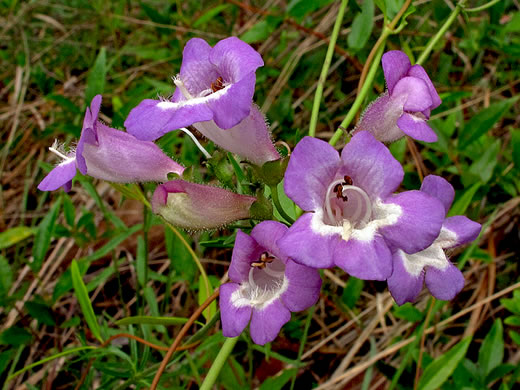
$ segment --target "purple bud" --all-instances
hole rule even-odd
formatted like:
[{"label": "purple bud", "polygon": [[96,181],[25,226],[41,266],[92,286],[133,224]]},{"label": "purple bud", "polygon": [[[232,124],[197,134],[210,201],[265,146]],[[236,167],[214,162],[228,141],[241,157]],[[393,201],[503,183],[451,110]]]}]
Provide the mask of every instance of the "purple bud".
[{"label": "purple bud", "polygon": [[372,133],[381,142],[392,142],[402,137],[406,134],[412,138],[427,142],[433,142],[437,140],[437,136],[427,123],[431,111],[442,103],[436,90],[423,67],[419,65],[412,66],[406,54],[400,51],[391,51],[384,54],[382,58],[382,63],[388,91],[373,102],[366,110],[356,128],[355,132],[366,130]]},{"label": "purple bud", "polygon": [[153,210],[171,224],[182,228],[195,230],[220,228],[236,220],[248,218],[251,205],[256,201],[255,197],[237,194],[227,190],[220,188],[188,182],[183,180],[173,180],[158,186],[153,195],[152,204]]},{"label": "purple bud", "polygon": [[182,174],[184,168],[164,154],[162,150],[152,142],[139,140],[130,134],[109,127],[98,121],[98,115],[101,103],[101,95],[97,95],[92,101],[91,107],[86,110],[81,136],[76,151],[67,154],[58,150],[53,146],[50,150],[63,158],[63,162],[47,175],[37,188],[43,191],[55,190],[63,185],[66,190],[70,189],[71,182],[76,173],[76,167],[84,174],[100,179],[119,183],[154,181],[166,181],[169,173]]}]

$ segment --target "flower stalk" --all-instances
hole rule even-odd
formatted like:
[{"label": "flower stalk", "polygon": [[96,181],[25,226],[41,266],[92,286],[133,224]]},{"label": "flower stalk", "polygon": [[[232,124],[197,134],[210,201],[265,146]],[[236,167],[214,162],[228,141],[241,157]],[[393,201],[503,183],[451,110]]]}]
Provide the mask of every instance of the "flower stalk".
[{"label": "flower stalk", "polygon": [[439,40],[444,36],[448,29],[455,20],[464,7],[465,0],[461,0],[457,5],[450,15],[446,21],[434,36],[430,40],[425,48],[415,63],[420,65],[424,63]]},{"label": "flower stalk", "polygon": [[224,365],[237,342],[240,336],[236,336],[238,337],[227,338],[219,352],[200,388],[200,390],[208,390],[212,389],[215,382],[219,375],[221,370]]},{"label": "flower stalk", "polygon": [[354,102],[348,112],[345,118],[340,125],[331,139],[330,138],[329,144],[333,146],[337,143],[341,136],[347,132],[347,129],[350,124],[361,107],[362,104],[369,91],[372,88],[372,84],[379,66],[380,61],[384,50],[385,46],[384,44],[379,47],[379,49],[376,54],[375,59],[372,63],[364,83]]},{"label": "flower stalk", "polygon": [[315,135],[320,105],[322,97],[324,84],[329,70],[337,39],[344,15],[348,2],[348,0],[342,0],[330,39],[326,55],[318,82],[314,99],[311,116],[309,130],[309,136],[314,137]]}]

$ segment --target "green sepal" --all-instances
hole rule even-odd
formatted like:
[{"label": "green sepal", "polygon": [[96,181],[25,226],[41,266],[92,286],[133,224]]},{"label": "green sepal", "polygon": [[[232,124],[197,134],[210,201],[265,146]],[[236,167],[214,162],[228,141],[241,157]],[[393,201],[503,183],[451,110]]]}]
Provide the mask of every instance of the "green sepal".
[{"label": "green sepal", "polygon": [[260,181],[270,186],[275,186],[283,180],[286,169],[289,161],[289,157],[285,157],[274,161],[270,161],[265,163],[260,167],[258,166],[254,166],[254,170],[257,177]]},{"label": "green sepal", "polygon": [[233,188],[233,181],[234,171],[233,167],[230,163],[225,152],[220,151],[216,151],[211,158],[206,161],[206,166],[208,167],[209,173],[213,175],[223,184],[229,188]]},{"label": "green sepal", "polygon": [[256,195],[258,199],[251,205],[250,210],[250,215],[251,219],[258,220],[266,220],[273,219],[273,207],[271,202],[267,199],[263,193],[263,191],[259,190]]}]

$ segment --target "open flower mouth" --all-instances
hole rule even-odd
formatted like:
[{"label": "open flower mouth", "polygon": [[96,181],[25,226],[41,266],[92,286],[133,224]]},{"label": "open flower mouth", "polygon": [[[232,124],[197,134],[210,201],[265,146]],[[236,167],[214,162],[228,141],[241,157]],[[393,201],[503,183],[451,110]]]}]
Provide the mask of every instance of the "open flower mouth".
[{"label": "open flower mouth", "polygon": [[231,84],[225,81],[222,76],[218,76],[210,85],[209,88],[204,89],[195,96],[189,91],[182,79],[180,75],[179,75],[173,79],[175,85],[181,92],[184,98],[188,100],[199,98],[207,97],[222,90],[223,90]]},{"label": "open flower mouth", "polygon": [[372,217],[372,202],[366,192],[362,189],[354,185],[352,179],[348,176],[344,176],[344,178],[335,180],[328,186],[325,199],[324,208],[325,212],[323,218],[323,222],[328,225],[335,226],[342,226],[344,231],[343,235],[350,236],[352,229],[362,229],[369,223]]},{"label": "open flower mouth", "polygon": [[249,271],[247,283],[243,283],[238,291],[240,296],[248,300],[250,305],[259,308],[264,307],[274,300],[280,297],[283,292],[287,289],[287,283],[285,280],[285,265],[282,261],[264,251],[257,262],[252,263]]}]

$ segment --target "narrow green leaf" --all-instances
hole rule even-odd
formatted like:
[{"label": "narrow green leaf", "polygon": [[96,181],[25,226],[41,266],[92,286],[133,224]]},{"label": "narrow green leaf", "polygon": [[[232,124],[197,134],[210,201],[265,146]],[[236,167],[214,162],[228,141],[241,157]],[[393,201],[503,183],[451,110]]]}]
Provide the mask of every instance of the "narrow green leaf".
[{"label": "narrow green leaf", "polygon": [[502,363],[504,355],[504,351],[503,328],[501,320],[497,319],[494,323],[488,334],[486,336],[480,348],[479,352],[478,363],[486,376],[497,366]]},{"label": "narrow green leaf", "polygon": [[0,233],[0,249],[7,248],[19,242],[24,240],[34,234],[35,229],[25,226],[16,226],[18,227],[11,228],[5,231]]},{"label": "narrow green leaf", "polygon": [[146,269],[147,265],[146,260],[146,247],[145,242],[143,236],[138,236],[137,247],[136,265],[136,269],[137,279],[140,286],[143,287],[146,285]]},{"label": "narrow green leaf", "polygon": [[0,297],[7,295],[12,283],[13,278],[13,274],[11,268],[8,261],[5,257],[0,255]]},{"label": "narrow green leaf", "polygon": [[475,194],[481,186],[481,183],[476,183],[465,191],[463,195],[458,199],[454,203],[447,216],[463,215],[470,204]]},{"label": "narrow green leaf", "polygon": [[520,32],[520,12],[515,12],[509,23],[507,23],[503,30],[505,32]]},{"label": "narrow green leaf", "polygon": [[347,42],[349,47],[357,50],[361,49],[365,46],[367,42],[370,37],[373,27],[374,9],[374,4],[373,0],[364,0],[361,7],[362,12],[356,15],[352,24],[352,29],[350,33],[347,38]]},{"label": "narrow green leaf", "polygon": [[32,334],[24,328],[16,326],[12,326],[4,331],[0,334],[0,344],[5,345],[18,346],[28,344],[32,339]]},{"label": "narrow green leaf", "polygon": [[0,352],[0,375],[2,375],[9,363],[13,357],[15,352],[14,349],[9,349],[2,352]]},{"label": "narrow green leaf", "polygon": [[89,104],[93,97],[98,94],[102,94],[104,91],[106,75],[107,71],[106,56],[106,48],[102,47],[98,55],[92,68],[91,69],[87,78],[87,85],[85,93],[85,97],[88,104]]},{"label": "narrow green leaf", "polygon": [[75,207],[70,197],[66,194],[64,194],[63,197],[63,208],[65,219],[68,225],[72,227],[76,226],[75,225]]},{"label": "narrow green leaf", "polygon": [[470,166],[469,171],[473,176],[479,177],[482,183],[487,183],[491,178],[493,174],[493,171],[498,161],[497,157],[500,150],[501,141],[498,139],[490,145],[486,146],[486,147],[480,157]]},{"label": "narrow green leaf", "polygon": [[231,6],[232,5],[228,3],[226,4],[221,4],[213,8],[206,12],[202,15],[194,22],[192,26],[193,28],[197,28],[209,22],[220,13]]},{"label": "narrow green leaf", "polygon": [[511,364],[500,364],[491,371],[486,377],[485,382],[489,383],[493,382],[502,378],[515,369],[518,366]]},{"label": "narrow green leaf", "polygon": [[462,340],[447,352],[433,361],[425,370],[419,382],[418,388],[422,390],[438,390],[444,382],[449,378],[459,363],[464,357],[471,341],[471,337]]},{"label": "narrow green leaf", "polygon": [[41,267],[44,258],[49,248],[56,221],[61,205],[61,197],[57,200],[46,215],[39,224],[34,241],[33,252],[33,262],[29,264],[33,271],[38,271]]},{"label": "narrow green leaf", "polygon": [[110,253],[116,248],[124,241],[132,235],[138,231],[142,229],[142,224],[138,224],[133,226],[127,230],[124,231],[118,234],[113,238],[109,242],[93,253],[86,257],[85,256],[85,261],[90,262],[97,260]]},{"label": "narrow green leaf", "polygon": [[512,153],[513,161],[515,165],[516,169],[520,170],[520,130],[513,130],[512,133],[511,143],[512,149]]},{"label": "narrow green leaf", "polygon": [[516,344],[520,346],[520,333],[516,332],[517,331],[510,330],[508,333],[511,338]]},{"label": "narrow green leaf", "polygon": [[[71,272],[70,266],[69,268],[65,270],[59,278],[54,289],[53,294],[53,301],[57,301],[59,297],[60,297],[65,293],[71,290],[73,287]],[[80,274],[82,275],[88,270],[89,263],[81,260],[78,264],[80,270]]]},{"label": "narrow green leaf", "polygon": [[[166,228],[164,232],[166,249],[171,262],[171,268],[176,275],[180,275],[184,279],[189,282],[194,282],[196,272],[197,268],[189,252],[183,244],[182,242],[170,229]],[[180,233],[190,242],[190,238],[180,231]]]},{"label": "narrow green leaf", "polygon": [[260,21],[251,27],[252,28],[241,35],[239,38],[247,43],[254,43],[263,41],[267,39],[274,31],[283,19],[279,17],[272,16],[268,16],[267,18]]},{"label": "narrow green leaf", "polygon": [[330,4],[334,0],[311,0],[313,1],[305,0],[291,0],[287,6],[287,12],[289,16],[300,20],[307,15],[313,12]]},{"label": "narrow green leaf", "polygon": [[259,389],[260,390],[281,390],[291,379],[296,373],[299,369],[293,368],[291,369],[282,370],[280,375],[274,376],[275,377],[270,377],[263,381]]},{"label": "narrow green leaf", "polygon": [[394,309],[393,314],[398,318],[404,319],[410,322],[419,322],[424,318],[424,314],[413,305],[410,303],[406,303],[405,305],[399,306]]},{"label": "narrow green leaf", "polygon": [[350,309],[354,308],[356,303],[360,296],[364,285],[364,281],[360,279],[350,276],[344,289],[342,295],[342,300]]},{"label": "narrow green leaf", "polygon": [[506,318],[505,318],[504,322],[506,325],[515,326],[519,326],[520,328],[520,316],[510,316]]},{"label": "narrow green leaf", "polygon": [[[211,295],[212,291],[208,291],[206,288],[206,285],[203,278],[199,276],[199,280],[198,301],[199,305],[206,301],[207,298]],[[203,315],[205,318],[207,323],[207,321],[208,321],[213,317],[217,310],[216,303],[214,300],[208,307],[208,308],[203,311]],[[210,289],[212,288],[211,284],[210,286],[209,285]]]},{"label": "narrow green leaf", "polygon": [[463,130],[459,137],[459,150],[462,150],[478,139],[492,128],[509,110],[518,97],[514,97],[506,100],[495,103],[477,113],[469,121],[465,123]]},{"label": "narrow green leaf", "polygon": [[[120,320],[116,321],[116,325],[129,325],[133,324],[150,325],[162,325],[167,326],[185,324],[188,320],[187,318],[179,317],[169,317],[147,316],[130,316],[132,317],[127,317]],[[200,322],[196,321],[197,324],[204,325]]]},{"label": "narrow green leaf", "polygon": [[73,260],[70,268],[71,270],[72,281],[75,292],[76,298],[77,298],[83,313],[86,322],[94,336],[101,342],[103,342],[100,333],[100,329],[95,316],[87,290],[82,278],[77,262]]},{"label": "narrow green leaf", "polygon": [[81,347],[73,348],[48,357],[28,365],[17,371],[8,377],[7,380],[9,381],[13,379],[17,376],[33,368],[46,363],[55,359],[82,351],[95,349],[95,347],[89,346],[83,346]]},{"label": "narrow green leaf", "polygon": [[51,326],[55,325],[54,315],[50,308],[46,305],[42,303],[36,302],[26,302],[24,306],[27,311],[33,318],[37,319],[39,323]]}]

